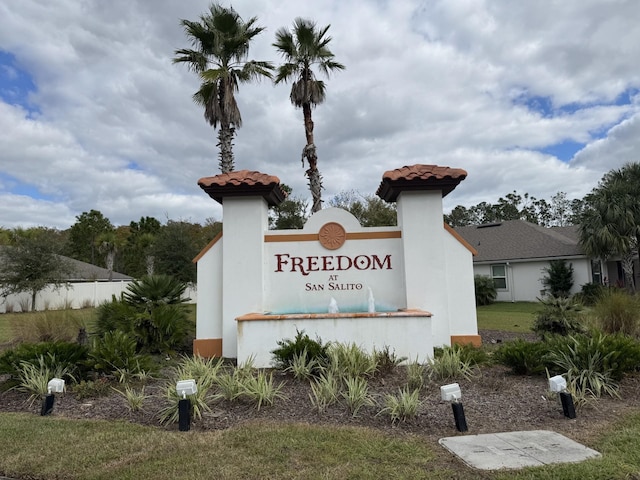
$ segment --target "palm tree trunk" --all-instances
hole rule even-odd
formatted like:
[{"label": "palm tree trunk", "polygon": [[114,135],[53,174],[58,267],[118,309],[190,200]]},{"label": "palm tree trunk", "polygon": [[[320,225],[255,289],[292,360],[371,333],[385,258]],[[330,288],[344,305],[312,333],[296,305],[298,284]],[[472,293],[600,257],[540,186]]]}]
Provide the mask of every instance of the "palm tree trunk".
[{"label": "palm tree trunk", "polygon": [[312,207],[311,212],[314,213],[322,209],[321,191],[322,189],[322,178],[317,167],[317,156],[313,133],[314,124],[312,120],[311,109],[310,103],[303,103],[303,109],[305,132],[307,143],[302,152],[302,159],[303,167],[305,158],[308,162],[309,166],[305,173],[309,181],[308,185],[312,196]]},{"label": "palm tree trunk", "polygon": [[234,157],[232,149],[233,145],[232,143],[235,131],[235,128],[230,126],[229,124],[221,124],[218,133],[218,139],[219,141],[217,145],[220,149],[219,156],[219,165],[222,173],[228,173],[234,171]]},{"label": "palm tree trunk", "polygon": [[627,289],[630,293],[635,293],[635,287],[633,273],[633,265],[634,257],[631,251],[624,254],[621,259],[622,267],[625,277],[625,282]]}]

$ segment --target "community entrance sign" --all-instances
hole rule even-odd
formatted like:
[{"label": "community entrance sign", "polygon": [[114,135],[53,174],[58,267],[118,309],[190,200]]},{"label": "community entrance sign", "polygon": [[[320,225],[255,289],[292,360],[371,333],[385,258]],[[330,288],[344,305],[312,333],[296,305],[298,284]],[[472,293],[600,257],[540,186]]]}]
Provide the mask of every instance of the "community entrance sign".
[{"label": "community entrance sign", "polygon": [[197,256],[198,276],[197,327],[194,354],[230,357],[243,361],[252,356],[257,367],[271,366],[271,351],[277,347],[277,341],[294,336],[300,329],[325,341],[354,342],[367,349],[390,347],[400,356],[424,361],[433,355],[433,347],[457,342],[478,344],[472,264],[473,249],[443,223],[442,198],[467,176],[464,170],[428,165],[416,165],[386,172],[377,193],[385,200],[398,202],[398,227],[364,227],[347,211],[335,207],[312,214],[302,230],[268,231],[268,206],[279,204],[285,197],[278,178],[257,172],[241,171],[200,179],[199,185],[224,208],[223,232]]}]

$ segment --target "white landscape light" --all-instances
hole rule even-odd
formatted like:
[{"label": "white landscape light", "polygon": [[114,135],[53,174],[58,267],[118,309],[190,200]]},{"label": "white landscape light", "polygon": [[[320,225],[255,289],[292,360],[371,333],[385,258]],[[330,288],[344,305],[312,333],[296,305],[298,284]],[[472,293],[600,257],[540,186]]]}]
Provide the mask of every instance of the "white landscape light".
[{"label": "white landscape light", "polygon": [[192,395],[197,393],[197,386],[195,380],[192,379],[188,380],[182,380],[177,382],[176,387],[177,392],[182,398],[186,398],[186,395]]},{"label": "white landscape light", "polygon": [[466,419],[462,403],[460,402],[461,398],[461,390],[458,383],[445,385],[440,387],[442,401],[451,402],[456,428],[459,432],[464,432],[468,430]]},{"label": "white landscape light", "polygon": [[562,375],[556,375],[556,376],[549,378],[549,385],[550,391],[555,392],[562,392],[566,391],[567,384],[566,381]]},{"label": "white landscape light", "polygon": [[63,379],[57,378],[52,378],[48,383],[48,392],[49,394],[54,393],[63,393],[64,391],[65,382]]},{"label": "white landscape light", "polygon": [[441,393],[441,397],[442,401],[457,401],[461,399],[461,390],[458,383],[454,383],[446,385],[440,387]]}]

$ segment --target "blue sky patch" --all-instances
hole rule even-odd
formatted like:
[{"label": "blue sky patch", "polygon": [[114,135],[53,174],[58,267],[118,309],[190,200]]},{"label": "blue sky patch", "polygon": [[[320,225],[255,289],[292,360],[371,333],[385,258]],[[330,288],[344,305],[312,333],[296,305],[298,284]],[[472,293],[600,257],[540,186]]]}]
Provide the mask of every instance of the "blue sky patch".
[{"label": "blue sky patch", "polygon": [[568,140],[563,142],[548,146],[538,150],[542,153],[548,154],[556,157],[562,161],[567,162],[571,160],[577,152],[584,148],[586,144]]},{"label": "blue sky patch", "polygon": [[28,72],[20,68],[14,55],[6,51],[0,50],[0,100],[8,104],[21,106],[30,113],[39,113],[39,109],[34,104],[29,101],[29,94],[36,91],[37,89],[32,77]]},{"label": "blue sky patch", "polygon": [[52,197],[44,195],[33,185],[25,183],[8,174],[0,172],[0,186],[2,186],[1,190],[16,195],[22,195],[41,200],[52,200]]}]

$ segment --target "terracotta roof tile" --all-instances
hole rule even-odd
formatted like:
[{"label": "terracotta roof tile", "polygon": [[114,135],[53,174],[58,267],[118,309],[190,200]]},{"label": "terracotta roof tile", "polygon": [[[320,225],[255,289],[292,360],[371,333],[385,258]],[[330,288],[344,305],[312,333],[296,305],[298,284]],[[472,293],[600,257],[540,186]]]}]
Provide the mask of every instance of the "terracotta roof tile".
[{"label": "terracotta roof tile", "polygon": [[255,171],[244,170],[240,170],[208,177],[204,177],[198,180],[198,185],[212,198],[220,203],[224,197],[252,196],[263,196],[270,206],[278,205],[286,198],[287,194],[282,188],[278,177]]},{"label": "terracotta roof tile", "polygon": [[434,165],[416,164],[418,165],[407,166],[393,170],[386,171],[383,175],[382,181],[376,193],[383,199],[389,202],[395,201],[402,191],[441,190],[443,197],[452,191],[460,182],[466,178],[467,174],[466,170],[442,166]]}]

